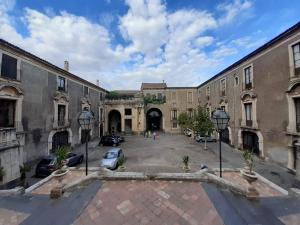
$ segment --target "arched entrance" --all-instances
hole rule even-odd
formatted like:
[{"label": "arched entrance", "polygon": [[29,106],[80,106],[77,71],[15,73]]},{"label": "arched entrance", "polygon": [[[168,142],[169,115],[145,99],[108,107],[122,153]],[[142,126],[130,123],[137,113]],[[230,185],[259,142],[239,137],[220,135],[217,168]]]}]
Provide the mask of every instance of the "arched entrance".
[{"label": "arched entrance", "polygon": [[58,148],[64,146],[69,146],[69,135],[68,131],[59,131],[61,132],[57,132],[53,135],[52,140],[52,151],[54,151]]},{"label": "arched entrance", "polygon": [[163,128],[162,125],[162,113],[159,109],[155,108],[151,108],[153,109],[149,109],[147,113],[146,118],[147,130],[153,130],[151,131],[157,130],[161,130]]},{"label": "arched entrance", "polygon": [[227,127],[221,134],[221,141],[225,143],[230,144],[230,137],[229,130]]},{"label": "arched entrance", "polygon": [[253,150],[254,153],[259,156],[260,152],[259,151],[259,139],[256,133],[255,133],[248,131],[242,131],[243,148],[244,149],[245,149]]},{"label": "arched entrance", "polygon": [[109,133],[113,133],[120,132],[122,131],[121,122],[121,113],[117,110],[113,110],[109,112],[108,119],[108,129]]}]

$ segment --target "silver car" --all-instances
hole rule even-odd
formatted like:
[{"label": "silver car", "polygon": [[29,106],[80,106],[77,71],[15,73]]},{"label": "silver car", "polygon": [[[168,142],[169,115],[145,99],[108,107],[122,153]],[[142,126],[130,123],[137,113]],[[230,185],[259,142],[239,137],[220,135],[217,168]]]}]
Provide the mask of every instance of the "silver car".
[{"label": "silver car", "polygon": [[105,153],[102,160],[101,161],[101,166],[110,169],[116,169],[118,167],[120,159],[124,159],[124,155],[122,149],[120,148],[112,148],[114,149],[110,149],[109,151]]}]

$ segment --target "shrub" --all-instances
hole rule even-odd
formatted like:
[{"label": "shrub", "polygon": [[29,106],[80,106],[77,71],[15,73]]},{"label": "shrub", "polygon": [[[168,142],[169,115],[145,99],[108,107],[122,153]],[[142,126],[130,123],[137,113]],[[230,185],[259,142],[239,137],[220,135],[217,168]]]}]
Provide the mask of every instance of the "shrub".
[{"label": "shrub", "polygon": [[55,154],[57,158],[58,169],[61,169],[64,165],[66,161],[68,153],[69,153],[69,149],[66,147],[62,146],[60,147],[56,150]]},{"label": "shrub", "polygon": [[183,163],[185,168],[188,168],[189,164],[189,156],[185,155],[187,156],[183,156],[182,161]]},{"label": "shrub", "polygon": [[254,157],[253,159],[254,153],[253,155],[253,150],[245,149],[243,153],[243,157],[246,165],[249,169],[249,172],[252,173],[253,166],[254,162]]}]

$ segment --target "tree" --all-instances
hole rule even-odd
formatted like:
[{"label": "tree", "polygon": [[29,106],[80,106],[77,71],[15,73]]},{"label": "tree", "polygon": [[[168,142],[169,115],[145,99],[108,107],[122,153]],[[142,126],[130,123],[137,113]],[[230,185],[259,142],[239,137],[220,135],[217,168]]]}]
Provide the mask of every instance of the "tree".
[{"label": "tree", "polygon": [[210,119],[210,116],[204,108],[199,106],[195,112],[194,111],[193,124],[193,129],[195,133],[201,136],[205,137],[205,145],[204,149],[207,149],[206,141],[206,137],[212,133],[214,128],[213,124]]},{"label": "tree", "polygon": [[178,120],[178,124],[181,128],[182,129],[190,128],[192,127],[193,119],[185,112],[183,112],[179,114],[178,118],[177,122]]}]

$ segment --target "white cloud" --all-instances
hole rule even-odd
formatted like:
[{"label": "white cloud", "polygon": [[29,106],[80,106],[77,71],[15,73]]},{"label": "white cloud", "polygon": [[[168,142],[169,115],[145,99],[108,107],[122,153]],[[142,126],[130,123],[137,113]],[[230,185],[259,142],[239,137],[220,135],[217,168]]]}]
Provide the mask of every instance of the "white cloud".
[{"label": "white cloud", "polygon": [[232,2],[223,3],[217,6],[217,9],[224,12],[224,14],[219,20],[219,24],[221,25],[225,24],[230,23],[239,15],[252,7],[253,3],[249,0],[235,0]]},{"label": "white cloud", "polygon": [[266,38],[262,37],[263,38],[259,38],[252,36],[247,36],[245,37],[240,38],[230,41],[234,44],[240,47],[246,48],[247,49],[251,49],[256,48],[260,46],[266,42],[267,40]]},{"label": "white cloud", "polygon": [[[182,9],[172,12],[167,11],[166,3],[159,0],[125,0],[129,8],[125,15],[119,17],[119,30],[123,38],[127,40],[130,44],[112,46],[113,33],[108,30],[112,19],[109,15],[98,23],[92,22],[84,17],[74,15],[64,11],[57,14],[49,8],[45,13],[28,8],[24,9],[23,19],[29,35],[23,36],[17,30],[10,13],[14,6],[14,1],[5,0],[5,4],[0,3],[0,37],[5,39],[36,55],[49,61],[59,66],[63,66],[63,60],[69,60],[71,72],[79,75],[83,78],[93,82],[98,78],[105,88],[122,89],[139,88],[141,82],[159,82],[163,80],[167,81],[169,86],[187,86],[198,85],[204,74],[210,73],[211,69],[221,65],[223,57],[237,53],[234,47],[225,44],[215,45],[216,50],[210,53],[204,51],[205,46],[213,47],[216,38],[207,34],[208,31],[216,29],[221,23],[208,11]],[[237,16],[237,11],[230,12],[228,5],[219,6],[220,10],[226,11],[225,21],[231,21]],[[240,1],[236,0],[231,4],[240,10],[246,9],[250,1]]]}]

